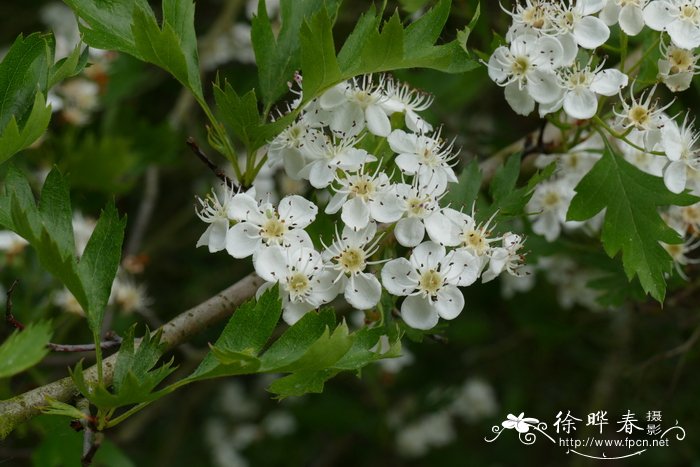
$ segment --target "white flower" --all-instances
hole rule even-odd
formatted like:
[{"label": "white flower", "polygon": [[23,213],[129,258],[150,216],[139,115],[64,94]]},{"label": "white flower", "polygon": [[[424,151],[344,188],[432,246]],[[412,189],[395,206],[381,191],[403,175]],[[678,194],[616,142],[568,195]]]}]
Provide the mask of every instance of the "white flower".
[{"label": "white flower", "polygon": [[649,0],[608,0],[600,14],[600,19],[604,21],[606,25],[611,26],[618,23],[624,33],[630,36],[634,36],[640,33],[644,26],[643,10]]},{"label": "white flower", "polygon": [[325,138],[320,131],[307,127],[300,119],[286,128],[276,137],[271,142],[268,151],[268,164],[271,166],[281,162],[288,176],[295,180],[301,179],[300,173],[306,164],[306,162],[303,151],[305,147]]},{"label": "white flower", "polygon": [[646,24],[652,29],[659,31],[666,31],[677,46],[686,49],[692,49],[700,46],[700,0],[652,0],[645,8],[643,12],[643,17]]},{"label": "white flower", "polygon": [[82,78],[73,78],[58,85],[55,89],[57,94],[60,96],[62,104],[62,115],[69,123],[80,126],[84,125],[88,123],[93,112],[96,111],[99,105],[99,87],[96,82]]},{"label": "white flower", "polygon": [[495,215],[485,223],[479,224],[475,220],[473,212],[469,215],[451,208],[444,208],[441,212],[434,214],[426,225],[429,236],[432,240],[444,245],[458,247],[467,251],[480,259],[480,271],[488,258],[491,248],[490,243],[500,240],[502,237],[491,237],[490,225]]},{"label": "white flower", "polygon": [[673,193],[680,193],[685,189],[689,171],[697,171],[700,164],[700,148],[697,147],[697,142],[700,137],[700,133],[696,132],[693,127],[693,123],[689,119],[689,115],[687,115],[681,127],[674,121],[670,119],[661,131],[662,136],[661,143],[666,156],[670,162],[665,168],[663,176],[666,187]]},{"label": "white flower", "polygon": [[657,130],[663,127],[666,118],[663,111],[673,103],[671,102],[662,107],[657,107],[657,101],[652,99],[656,89],[656,85],[649,90],[642,93],[638,98],[634,96],[634,83],[630,88],[630,102],[625,101],[621,95],[622,111],[614,110],[617,120],[616,124],[626,130],[630,128],[635,128],[640,131]]},{"label": "white flower", "polygon": [[512,25],[506,36],[506,40],[510,42],[517,36],[526,32],[537,34],[540,32],[547,33],[552,30],[553,6],[548,0],[525,0],[524,4],[519,2],[516,3],[512,12],[509,11],[502,7],[505,12],[511,16],[512,20]]},{"label": "white flower", "polygon": [[492,386],[485,381],[479,378],[472,378],[464,382],[457,397],[452,403],[450,408],[456,414],[460,416],[467,422],[472,423],[495,415],[498,408],[495,392]]},{"label": "white flower", "polygon": [[388,136],[388,141],[392,150],[398,154],[395,160],[396,165],[407,175],[416,175],[419,181],[425,188],[429,187],[439,195],[445,191],[448,183],[458,181],[451,164],[457,155],[453,151],[453,143],[447,143],[441,140],[439,132],[432,137],[420,134],[407,133],[402,130],[395,130]]},{"label": "white flower", "polygon": [[315,219],[318,209],[315,204],[297,195],[291,195],[282,199],[276,210],[271,203],[264,202],[260,203],[247,194],[236,194],[230,204],[230,213],[232,217],[242,220],[230,228],[226,238],[226,248],[229,254],[235,258],[243,258],[260,253],[262,247],[277,245],[288,248],[292,246],[313,246],[310,237],[303,229],[309,225]]},{"label": "white flower", "polygon": [[321,255],[313,249],[302,246],[294,248],[285,248],[278,246],[260,249],[256,256],[254,261],[256,273],[268,283],[259,289],[258,294],[270,287],[277,281],[280,285],[280,292],[283,303],[283,319],[290,325],[295,323],[307,312],[333,300],[338,295],[338,286],[334,283],[335,273],[325,268]]},{"label": "white flower", "polygon": [[450,419],[450,414],[446,411],[440,411],[428,415],[402,428],[397,435],[397,450],[402,456],[411,457],[419,457],[425,455],[431,447],[439,447],[447,445],[454,440],[456,435]]},{"label": "white flower", "polygon": [[[650,153],[661,140],[661,131],[640,131],[633,128],[627,136],[627,140],[638,147],[636,148],[625,142],[617,140],[617,142],[625,159],[641,170],[652,175],[662,177],[664,167],[668,164],[668,159],[663,156],[654,155]],[[645,150],[638,149],[643,147]]]},{"label": "white flower", "polygon": [[555,6],[554,18],[553,21],[560,35],[569,36],[580,46],[586,49],[594,49],[602,45],[608,40],[610,33],[608,26],[600,19],[591,15],[600,11],[604,7],[605,0],[569,0],[568,5],[563,2]]},{"label": "white flower", "polygon": [[583,120],[592,118],[597,113],[597,95],[612,96],[619,93],[621,89],[627,86],[628,76],[616,69],[602,69],[603,64],[592,70],[589,64],[582,68],[576,64],[569,68],[562,69],[558,75],[560,79],[560,86],[564,91],[562,98],[550,104],[540,106],[540,114],[542,115],[556,111],[563,105],[564,110],[570,117]]},{"label": "white flower", "polygon": [[696,238],[689,238],[678,244],[668,244],[661,242],[662,246],[673,260],[675,269],[681,277],[687,281],[688,277],[683,270],[683,266],[700,263],[700,259],[696,258],[690,258],[689,255],[700,246],[700,240]]},{"label": "white flower", "polygon": [[402,218],[398,221],[395,227],[394,232],[395,237],[399,244],[408,247],[415,247],[423,241],[426,229],[425,224],[430,222],[432,214],[439,210],[439,197],[437,189],[420,185],[415,178],[411,185],[403,183],[396,185],[396,190],[399,200],[400,208],[404,214]]},{"label": "white flower", "polygon": [[550,242],[554,241],[560,235],[562,226],[566,221],[566,214],[571,201],[573,198],[573,187],[566,180],[561,179],[557,180],[547,181],[538,184],[532,197],[528,203],[526,208],[528,212],[537,213],[536,218],[532,226],[534,232],[545,237]]},{"label": "white flower", "polygon": [[339,84],[325,92],[319,99],[320,107],[328,112],[330,117],[329,126],[336,133],[349,136],[356,135],[366,127],[374,135],[386,137],[391,131],[391,124],[388,116],[393,111],[386,103],[388,99],[384,92],[385,76],[380,76],[378,83],[374,84],[372,75],[365,75],[361,78]]},{"label": "white flower", "polygon": [[327,187],[334,179],[338,170],[347,171],[356,171],[366,162],[376,161],[375,157],[363,149],[358,149],[354,147],[359,141],[357,137],[336,138],[330,139],[323,137],[310,142],[304,147],[304,152],[310,161],[298,174],[303,178],[308,179],[312,186],[318,189]]},{"label": "white flower", "polygon": [[509,232],[503,236],[501,247],[492,247],[489,256],[489,264],[482,276],[482,282],[488,282],[498,276],[504,271],[513,276],[520,276],[524,258],[519,252],[523,246],[523,239],[520,235]]},{"label": "white flower", "polygon": [[378,249],[378,242],[382,236],[375,238],[377,228],[375,222],[370,222],[365,228],[356,231],[346,226],[343,230],[341,235],[336,234],[336,239],[323,253],[324,260],[329,264],[328,268],[335,271],[335,281],[344,292],[345,300],[357,310],[364,310],[372,308],[378,303],[381,296],[381,286],[377,278],[372,274],[365,272],[367,265],[378,263],[367,261]]},{"label": "white flower", "polygon": [[399,205],[398,198],[386,174],[377,169],[374,174],[365,173],[363,168],[353,173],[348,173],[342,178],[336,178],[336,186],[332,186],[335,193],[327,205],[325,212],[329,214],[334,214],[342,208],[341,218],[343,222],[351,228],[356,230],[364,228],[372,220],[382,223],[392,223],[397,221],[402,215]]},{"label": "white flower", "polygon": [[428,330],[436,325],[440,317],[449,320],[456,318],[461,312],[464,306],[464,298],[457,286],[468,286],[477,280],[480,269],[480,260],[466,250],[457,250],[446,253],[445,247],[433,242],[424,242],[411,252],[410,260],[399,258],[388,262],[382,270],[382,282],[389,293],[407,297],[401,307],[401,315],[406,324],[417,329]]},{"label": "white flower", "polygon": [[680,92],[688,89],[692,82],[693,76],[697,74],[700,68],[697,64],[698,57],[693,50],[682,49],[673,45],[666,45],[663,41],[660,45],[662,56],[658,61],[659,77],[672,92]]},{"label": "white flower", "polygon": [[427,133],[432,131],[432,126],[416,113],[429,108],[433,101],[433,97],[427,93],[423,93],[410,87],[408,84],[389,79],[386,88],[386,94],[388,98],[384,106],[391,109],[395,112],[401,112],[405,114],[405,123],[408,129],[417,133]]},{"label": "white flower", "polygon": [[226,248],[226,240],[231,222],[243,220],[234,216],[235,211],[232,204],[237,191],[229,186],[224,186],[220,197],[212,190],[211,194],[207,195],[206,199],[196,198],[200,205],[200,209],[195,211],[197,215],[204,223],[210,224],[197,242],[196,247],[206,245],[211,253],[217,252]]},{"label": "white flower", "polygon": [[534,108],[535,102],[548,104],[558,100],[561,94],[556,76],[552,70],[561,65],[564,52],[561,44],[557,39],[547,36],[539,37],[533,34],[525,33],[514,38],[509,47],[501,46],[494,51],[487,64],[489,77],[500,86],[504,86],[506,99],[515,112],[524,115],[529,114]]},{"label": "white flower", "polygon": [[600,135],[594,134],[581,143],[562,154],[539,154],[535,161],[535,166],[542,169],[554,161],[556,164],[556,173],[559,178],[566,178],[573,187],[588,173],[600,158],[604,145]]},{"label": "white flower", "polygon": [[118,278],[113,282],[110,299],[110,302],[116,305],[126,314],[143,311],[148,309],[152,302],[148,296],[144,285],[135,283],[131,278]]}]

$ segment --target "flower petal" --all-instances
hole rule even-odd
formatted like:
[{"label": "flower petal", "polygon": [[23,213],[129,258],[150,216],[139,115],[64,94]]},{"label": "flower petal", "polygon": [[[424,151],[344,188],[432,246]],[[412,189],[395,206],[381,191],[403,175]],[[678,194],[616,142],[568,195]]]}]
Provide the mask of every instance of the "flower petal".
[{"label": "flower petal", "polygon": [[594,93],[587,89],[581,89],[579,90],[570,91],[565,94],[563,105],[564,110],[570,117],[583,120],[592,118],[596,114],[597,108],[597,100]]},{"label": "flower petal", "polygon": [[577,21],[574,25],[573,34],[578,44],[582,47],[588,49],[594,49],[600,46],[606,42],[610,35],[610,31],[608,27],[603,21],[596,17],[590,16],[586,16]]},{"label": "flower petal", "polygon": [[368,130],[375,135],[384,137],[388,137],[391,132],[391,124],[388,116],[382,108],[378,105],[369,105],[365,110],[365,116]]},{"label": "flower petal", "polygon": [[670,163],[665,169],[663,178],[666,186],[672,193],[681,193],[686,188],[687,174],[686,164],[683,161],[679,160]]},{"label": "flower petal", "polygon": [[368,223],[370,219],[370,210],[366,203],[361,199],[356,197],[349,200],[343,205],[341,216],[343,222],[350,227],[357,230],[365,227]]},{"label": "flower petal", "polygon": [[418,284],[418,275],[414,268],[408,260],[404,258],[399,258],[390,261],[384,266],[381,273],[382,283],[387,291],[394,295],[404,296],[413,292]]},{"label": "flower petal", "polygon": [[317,206],[312,202],[298,195],[291,195],[282,199],[278,206],[278,211],[281,219],[285,221],[290,228],[304,228],[313,222],[317,214],[318,210]]},{"label": "flower petal", "polygon": [[428,330],[434,327],[439,322],[439,316],[437,310],[431,303],[429,298],[420,296],[409,296],[404,301],[401,307],[401,317],[407,325],[415,329]]},{"label": "flower petal", "polygon": [[606,69],[596,74],[590,87],[591,91],[601,95],[610,96],[617,94],[619,90],[627,86],[628,82],[628,76],[616,69]]},{"label": "flower petal", "polygon": [[235,225],[229,229],[226,239],[226,249],[229,254],[235,258],[245,258],[253,254],[261,245],[262,240],[259,235],[259,228],[248,222],[242,222]]},{"label": "flower petal", "polygon": [[410,261],[414,268],[419,270],[430,269],[437,269],[438,264],[445,258],[446,252],[445,247],[437,243],[431,241],[427,241],[419,245],[413,249],[410,259]]},{"label": "flower petal", "polygon": [[420,244],[425,235],[425,228],[423,223],[420,219],[413,217],[409,218],[404,218],[399,220],[395,227],[394,234],[399,244],[406,247],[414,247]]},{"label": "flower petal", "polygon": [[254,261],[255,271],[260,277],[268,282],[276,282],[286,280],[287,270],[287,263],[286,250],[277,246],[270,246],[272,247],[261,248],[255,256]]},{"label": "flower petal", "polygon": [[432,303],[440,316],[444,319],[449,320],[456,318],[462,311],[465,303],[463,293],[455,286],[447,285],[440,289],[437,294],[437,299]]},{"label": "flower petal", "polygon": [[643,9],[643,18],[647,26],[656,31],[662,31],[675,19],[664,2],[658,1],[652,1]]},{"label": "flower petal", "polygon": [[350,305],[359,310],[365,310],[370,309],[377,305],[381,296],[381,285],[378,280],[374,275],[366,273],[362,273],[350,278],[347,282],[344,295],[346,300]]},{"label": "flower petal", "polygon": [[642,9],[637,6],[631,5],[626,5],[620,10],[619,22],[621,28],[627,35],[634,36],[641,32],[644,26],[644,21]]}]

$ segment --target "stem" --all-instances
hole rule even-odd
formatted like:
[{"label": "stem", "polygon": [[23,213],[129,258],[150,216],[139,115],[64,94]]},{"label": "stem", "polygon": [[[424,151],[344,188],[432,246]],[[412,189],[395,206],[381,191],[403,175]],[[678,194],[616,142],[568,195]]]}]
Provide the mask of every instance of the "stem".
[{"label": "stem", "polygon": [[101,340],[99,332],[93,332],[93,337],[95,344],[95,349],[97,372],[97,377],[99,386],[103,387],[104,380],[103,367],[103,360],[101,344]]},{"label": "stem", "polygon": [[612,128],[599,117],[595,115],[594,120],[596,128],[602,128],[613,137],[624,142],[634,148],[642,152],[654,155],[661,156],[665,156],[665,153],[657,151],[650,151],[630,141],[626,136],[629,134],[630,130],[625,131],[624,133],[620,133],[616,131]]},{"label": "stem", "polygon": [[[263,282],[259,277],[251,274],[202,303],[182,313],[161,327],[162,333],[162,341],[167,349],[172,349],[212,325],[228,317],[242,303],[252,297]],[[71,377],[67,377],[52,383],[34,389],[8,400],[0,401],[0,439],[4,438],[19,424],[41,413],[47,397],[64,402],[71,400],[77,390]],[[118,354],[114,354],[104,360],[103,365],[105,369],[103,376],[106,384],[111,383]],[[94,366],[84,371],[86,381],[95,381],[98,368]]]},{"label": "stem", "polygon": [[646,58],[660,45],[661,35],[659,34],[656,39],[650,47],[645,51],[637,62],[628,70],[628,74],[635,72],[641,65]]},{"label": "stem", "polygon": [[628,36],[621,29],[620,34],[620,71],[624,73],[625,66],[627,58],[628,52]]}]

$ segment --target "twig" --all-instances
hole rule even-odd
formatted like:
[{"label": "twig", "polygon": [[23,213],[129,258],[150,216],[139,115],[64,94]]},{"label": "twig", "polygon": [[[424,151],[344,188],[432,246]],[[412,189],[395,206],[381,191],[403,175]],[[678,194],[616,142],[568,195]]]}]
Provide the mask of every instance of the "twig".
[{"label": "twig", "polygon": [[[95,350],[95,343],[85,344],[76,344],[72,345],[68,344],[47,343],[47,347],[54,352],[87,352]],[[119,347],[122,342],[122,338],[112,332],[110,332],[105,335],[105,340],[101,341],[100,346],[102,350],[108,350]]]},{"label": "twig", "polygon": [[[263,281],[252,273],[208,300],[182,313],[161,327],[163,341],[168,349],[172,349],[212,325],[228,317],[242,303],[252,297]],[[0,401],[0,439],[4,438],[19,424],[39,414],[42,406],[46,405],[46,398],[67,402],[75,395],[77,389],[71,378],[67,377],[32,390],[8,400]],[[105,385],[111,383],[118,353],[105,359],[103,363]],[[86,381],[94,381],[98,372],[95,365],[84,371]]]},{"label": "twig", "polygon": [[13,314],[12,311],[13,306],[12,301],[12,295],[16,286],[19,282],[16,278],[10,287],[7,291],[6,296],[6,308],[5,319],[8,325],[18,330],[22,330],[26,327],[16,319]]},{"label": "twig", "polygon": [[145,186],[141,203],[127,244],[125,250],[125,257],[136,255],[139,251],[146,228],[153,214],[158,196],[159,176],[159,170],[156,165],[152,165],[147,168],[145,179]]},{"label": "twig", "polygon": [[695,344],[700,340],[700,327],[698,327],[686,341],[680,345],[676,347],[655,355],[649,358],[628,372],[629,373],[641,371],[653,364],[660,361],[672,358],[676,356],[683,355],[690,351]]},{"label": "twig", "polygon": [[81,459],[81,465],[85,467],[91,465],[93,459],[103,440],[103,434],[96,431],[96,428],[93,422],[94,418],[90,412],[89,403],[86,399],[80,399],[76,405],[85,415],[81,423],[82,429],[84,430],[83,447],[83,453]]},{"label": "twig", "polygon": [[[15,318],[12,311],[13,307],[12,300],[12,296],[15,288],[20,281],[15,280],[7,292],[6,311],[5,320],[10,326],[20,331],[25,330],[25,325]],[[79,344],[75,345],[63,344],[58,344],[50,342],[45,346],[54,352],[83,352],[94,351],[96,347],[94,343],[88,344]],[[122,339],[117,335],[110,331],[105,334],[105,340],[101,342],[100,349],[107,350],[121,346]]]},{"label": "twig", "polygon": [[225,172],[213,163],[208,157],[199,147],[193,138],[189,137],[186,141],[186,143],[192,151],[214,174],[218,178],[226,184],[230,188],[236,190],[239,188],[234,181],[227,176]]}]

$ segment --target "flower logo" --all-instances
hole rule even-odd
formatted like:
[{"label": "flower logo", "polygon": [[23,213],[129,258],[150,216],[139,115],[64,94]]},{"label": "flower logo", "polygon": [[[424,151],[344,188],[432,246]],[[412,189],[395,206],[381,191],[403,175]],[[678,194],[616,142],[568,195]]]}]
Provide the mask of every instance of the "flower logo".
[{"label": "flower logo", "polygon": [[531,426],[536,426],[539,422],[539,420],[535,418],[524,418],[524,411],[517,416],[510,414],[507,415],[507,420],[502,422],[502,426],[507,429],[511,429],[515,428],[519,433],[527,433]]}]

